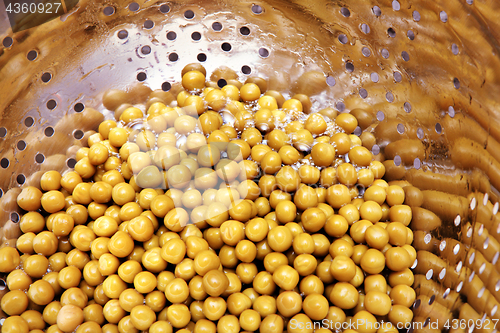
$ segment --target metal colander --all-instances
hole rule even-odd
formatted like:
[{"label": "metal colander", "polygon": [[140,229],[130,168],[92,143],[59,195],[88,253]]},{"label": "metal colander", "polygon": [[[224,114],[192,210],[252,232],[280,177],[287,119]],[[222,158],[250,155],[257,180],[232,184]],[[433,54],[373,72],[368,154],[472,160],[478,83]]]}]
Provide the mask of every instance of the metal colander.
[{"label": "metal colander", "polygon": [[[374,133],[377,142],[369,147],[386,166],[386,179],[406,186],[407,203],[413,207],[414,246],[419,251],[414,268],[417,299],[413,307],[415,321],[425,324],[416,330],[488,331],[480,327],[485,320],[500,320],[500,219],[498,215],[500,179],[499,45],[500,35],[500,2],[491,0],[440,0],[434,1],[388,0],[340,1],[194,1],[83,1],[63,16],[38,27],[13,33],[3,16],[0,23],[0,181],[0,232],[3,246],[14,245],[20,231],[17,223],[20,219],[16,198],[25,184],[38,186],[41,173],[51,169],[63,171],[74,166],[76,151],[102,120],[115,115],[102,104],[103,93],[110,89],[126,90],[125,101],[132,104],[144,102],[151,90],[177,91],[182,67],[197,61],[207,69],[208,77],[223,65],[235,70],[240,81],[256,75],[268,79],[268,88],[289,94],[302,93],[310,95],[314,112],[322,105],[329,105],[342,113],[362,108],[364,117],[354,134]],[[443,325],[450,318],[469,323],[450,328]],[[416,196],[413,187],[419,188],[424,196]],[[431,326],[438,320],[440,327]]]}]

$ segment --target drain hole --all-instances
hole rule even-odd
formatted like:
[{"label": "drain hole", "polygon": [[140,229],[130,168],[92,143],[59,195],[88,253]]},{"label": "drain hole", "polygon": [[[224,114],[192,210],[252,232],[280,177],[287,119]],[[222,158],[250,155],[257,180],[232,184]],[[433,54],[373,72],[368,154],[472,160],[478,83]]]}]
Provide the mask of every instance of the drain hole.
[{"label": "drain hole", "polygon": [[421,162],[419,158],[415,158],[414,160],[413,167],[416,169],[420,169],[421,166]]},{"label": "drain hole", "polygon": [[[15,223],[18,223],[20,219],[19,214],[16,212],[12,212],[10,215],[10,220]],[[20,175],[21,176],[20,174],[18,177],[18,179]]]},{"label": "drain hole", "polygon": [[372,9],[372,13],[373,11],[374,15],[378,17],[381,16],[381,9],[377,6],[374,6]]},{"label": "drain hole", "polygon": [[370,33],[370,28],[367,24],[363,23],[360,28],[362,32],[366,34]]},{"label": "drain hole", "polygon": [[456,55],[459,53],[459,49],[457,44],[453,43],[451,49],[453,54]]},{"label": "drain hole", "polygon": [[453,80],[453,84],[456,89],[459,89],[460,87],[460,83],[458,78],[454,78]]},{"label": "drain hole", "polygon": [[354,70],[354,65],[352,64],[353,63],[347,62],[345,66],[347,72],[352,73]]},{"label": "drain hole", "polygon": [[128,37],[128,34],[127,30],[120,30],[117,35],[119,39],[124,39]]},{"label": "drain hole", "polygon": [[409,61],[410,57],[409,59],[409,54],[405,51],[403,51],[402,54],[401,54],[404,61]]},{"label": "drain hole", "polygon": [[260,48],[259,51],[259,55],[264,58],[267,58],[269,55],[269,51],[265,48]]},{"label": "drain hole", "polygon": [[34,121],[33,117],[29,116],[25,118],[24,123],[26,127],[30,127],[33,126],[34,122]]},{"label": "drain hole", "polygon": [[2,197],[4,193],[2,189],[0,187],[0,199]]},{"label": "drain hole", "polygon": [[147,76],[145,72],[141,72],[137,74],[137,80],[141,82],[146,80]]},{"label": "drain hole", "polygon": [[22,151],[25,150],[27,145],[25,141],[21,140],[17,142],[17,146],[18,150]]},{"label": "drain hole", "polygon": [[54,132],[55,132],[53,128],[51,127],[47,127],[44,131],[45,136],[49,137],[53,136]]},{"label": "drain hole", "polygon": [[372,73],[371,72],[370,77],[372,81],[372,82],[377,83],[379,80],[379,75],[376,73]]},{"label": "drain hole", "polygon": [[10,164],[10,161],[6,158],[2,158],[0,161],[0,166],[4,169],[8,168]]},{"label": "drain hole", "polygon": [[207,58],[206,54],[202,53],[198,54],[197,57],[198,61],[203,62],[204,62],[208,59]]},{"label": "drain hole", "polygon": [[368,57],[371,55],[371,52],[369,48],[365,47],[364,48],[363,46],[362,51],[363,56]]},{"label": "drain hole", "polygon": [[56,108],[57,104],[55,100],[52,99],[50,100],[46,103],[46,105],[49,110],[54,110],[52,109]]},{"label": "drain hole", "polygon": [[389,58],[389,54],[390,55],[388,50],[384,48],[381,51],[381,53],[382,57],[386,59]]},{"label": "drain hole", "polygon": [[66,163],[69,168],[74,168],[77,162],[74,158],[69,158],[71,159],[68,159]]},{"label": "drain hole", "polygon": [[413,11],[412,15],[415,22],[416,20],[416,22],[420,21],[421,17],[420,13],[417,11]]},{"label": "drain hole", "polygon": [[248,75],[251,73],[251,68],[249,66],[245,65],[243,66],[242,66],[241,70],[243,74]]},{"label": "drain hole", "polygon": [[442,127],[440,123],[436,123],[435,128],[435,130],[437,134],[441,134],[442,132]]},{"label": "drain hole", "polygon": [[44,162],[45,158],[45,156],[43,154],[39,153],[35,156],[35,160],[37,164],[38,163],[40,164]]},{"label": "drain hole", "polygon": [[336,82],[335,78],[331,76],[327,76],[326,81],[327,85],[332,87],[335,86]]},{"label": "drain hole", "polygon": [[255,5],[252,5],[251,9],[253,13],[258,15],[263,13],[263,8],[261,6],[257,5],[253,4]]},{"label": "drain hole", "polygon": [[400,82],[402,80],[402,76],[400,72],[394,72],[393,75],[395,82]]},{"label": "drain hole", "polygon": [[73,135],[75,139],[79,140],[82,139],[84,135],[83,131],[79,130],[75,130],[77,131],[74,131]]},{"label": "drain hole", "polygon": [[168,57],[171,62],[174,62],[178,60],[179,58],[177,53],[170,53]]},{"label": "drain hole", "polygon": [[85,107],[83,103],[76,103],[74,106],[74,111],[80,113],[78,112],[82,112],[83,111]]},{"label": "drain hole", "polygon": [[0,138],[1,138],[5,137],[7,133],[7,129],[4,127],[0,127]]},{"label": "drain hole", "polygon": [[222,88],[227,85],[227,81],[224,79],[219,79],[217,83],[218,87],[221,88]]},{"label": "drain hole", "polygon": [[366,89],[362,88],[361,88],[359,92],[360,97],[364,99],[368,97],[368,93]]},{"label": "drain hole", "polygon": [[392,103],[394,101],[394,97],[392,93],[393,92],[389,92],[387,93],[386,94],[386,98],[389,103]]},{"label": "drain hole", "polygon": [[42,74],[41,78],[42,82],[46,83],[50,81],[52,77],[52,75],[50,73],[46,72]]},{"label": "drain hole", "polygon": [[403,105],[403,107],[406,113],[410,113],[411,111],[411,104],[407,102],[406,101]]},{"label": "drain hole", "polygon": [[250,29],[248,27],[244,26],[240,28],[240,32],[241,34],[246,36],[250,34]]},{"label": "drain hole", "polygon": [[399,11],[401,7],[400,8],[400,4],[398,0],[394,0],[392,3],[392,6],[393,10],[398,11]]},{"label": "drain hole", "polygon": [[419,139],[423,139],[424,135],[424,132],[422,128],[418,128],[417,131],[417,138]]},{"label": "drain hole", "polygon": [[440,14],[440,18],[443,23],[446,23],[448,19],[447,13],[445,11],[441,11]]},{"label": "drain hole", "polygon": [[162,86],[162,90],[165,91],[165,92],[170,90],[171,88],[171,84],[168,82],[163,82],[161,88]]},{"label": "drain hole", "polygon": [[136,12],[139,8],[139,4],[135,2],[133,2],[129,4],[128,9],[133,12]]},{"label": "drain hole", "polygon": [[341,112],[343,112],[345,109],[345,104],[343,102],[340,102],[336,103],[336,108]]},{"label": "drain hole", "polygon": [[342,34],[338,36],[338,39],[341,44],[346,44],[348,41],[348,39],[346,35]]},{"label": "drain hole", "polygon": [[222,25],[220,22],[214,22],[212,25],[212,29],[215,31],[221,31],[223,26]]},{"label": "drain hole", "polygon": [[19,185],[23,185],[25,183],[26,179],[24,175],[23,174],[19,174],[16,178],[16,180]]},{"label": "drain hole", "polygon": [[376,117],[378,121],[383,121],[385,118],[385,114],[381,111],[377,111]]},{"label": "drain hole", "polygon": [[408,30],[407,32],[407,36],[410,40],[414,40],[415,36],[413,31],[412,30]]},{"label": "drain hole", "polygon": [[394,38],[396,35],[396,33],[394,29],[393,28],[389,28],[387,31],[387,32],[389,36],[389,37]]},{"label": "drain hole", "polygon": [[191,35],[191,38],[195,41],[199,41],[201,38],[201,33],[197,32],[193,32]]},{"label": "drain hole", "polygon": [[195,14],[192,10],[188,10],[184,13],[184,17],[187,19],[191,19],[194,18]]},{"label": "drain hole", "polygon": [[173,31],[171,31],[167,33],[167,39],[171,41],[175,40],[177,36],[175,32]]},{"label": "drain hole", "polygon": [[343,6],[340,10],[341,14],[345,17],[350,17],[350,12],[348,8],[344,7]]},{"label": "drain hole", "polygon": [[37,51],[33,50],[29,51],[27,55],[27,59],[30,61],[32,61],[36,59],[38,55]]},{"label": "drain hole", "polygon": [[231,48],[232,48],[230,43],[225,42],[225,44],[224,42],[221,46],[222,50],[227,52],[231,50]]},{"label": "drain hole", "polygon": [[170,7],[168,5],[164,4],[160,6],[160,12],[164,14],[169,13],[170,11]]},{"label": "drain hole", "polygon": [[110,16],[114,14],[115,13],[115,9],[113,7],[109,6],[108,6],[103,9],[103,14],[106,16]]},{"label": "drain hole", "polygon": [[149,54],[151,51],[151,47],[146,45],[147,46],[143,46],[141,49],[141,53],[145,55]]},{"label": "drain hole", "polygon": [[13,39],[10,37],[5,37],[3,40],[3,46],[6,48],[11,47],[13,43]]},{"label": "drain hole", "polygon": [[146,20],[144,23],[144,28],[146,29],[150,29],[154,27],[154,22],[151,20]]}]

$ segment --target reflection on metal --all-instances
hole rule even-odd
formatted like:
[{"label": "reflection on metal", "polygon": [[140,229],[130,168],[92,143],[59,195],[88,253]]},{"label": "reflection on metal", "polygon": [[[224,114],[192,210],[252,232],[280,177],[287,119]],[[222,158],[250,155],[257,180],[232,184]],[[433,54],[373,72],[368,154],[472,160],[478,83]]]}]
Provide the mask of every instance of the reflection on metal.
[{"label": "reflection on metal", "polygon": [[[20,233],[18,225],[11,220],[12,213],[19,212],[15,201],[21,185],[37,185],[43,170],[54,169],[62,171],[73,165],[76,149],[101,120],[115,116],[100,103],[104,91],[113,88],[126,90],[129,102],[134,105],[155,89],[178,91],[181,69],[188,63],[202,62],[209,74],[222,64],[236,70],[242,82],[248,75],[267,77],[269,88],[292,93],[305,88],[315,106],[321,101],[346,112],[362,108],[374,121],[363,129],[376,135],[377,143],[371,149],[386,166],[388,181],[396,181],[416,195],[407,197],[408,204],[433,212],[442,225],[434,230],[414,230],[414,245],[419,252],[413,273],[434,282],[435,301],[430,306],[443,305],[451,310],[461,301],[454,292],[461,293],[480,319],[484,314],[498,319],[497,307],[500,297],[497,280],[499,276],[500,220],[498,209],[500,173],[500,74],[498,4],[495,0],[380,1],[370,0],[350,2],[319,0],[279,0],[270,2],[200,1],[115,1],[113,7],[103,1],[66,1],[66,14],[50,21],[44,16],[18,18],[12,30],[0,15],[0,155],[2,175],[0,179],[0,220],[2,244],[13,245]],[[301,75],[312,70],[324,73],[326,85],[318,89],[299,82]],[[394,142],[393,159],[384,160],[384,148]],[[425,288],[416,288],[419,303]],[[442,243],[459,245],[438,246]]]}]

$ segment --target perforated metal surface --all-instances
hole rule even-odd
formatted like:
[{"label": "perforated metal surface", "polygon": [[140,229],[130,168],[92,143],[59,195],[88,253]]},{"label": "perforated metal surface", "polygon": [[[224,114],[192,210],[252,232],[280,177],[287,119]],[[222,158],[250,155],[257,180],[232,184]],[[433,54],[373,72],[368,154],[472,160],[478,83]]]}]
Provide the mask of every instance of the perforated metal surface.
[{"label": "perforated metal surface", "polygon": [[[193,62],[201,62],[209,74],[222,65],[237,71],[240,81],[253,74],[268,79],[270,89],[311,95],[314,112],[321,105],[330,105],[341,112],[363,109],[371,116],[355,133],[372,132],[378,140],[370,149],[382,160],[386,159],[387,180],[417,187],[424,193],[421,199],[407,195],[407,204],[415,207],[412,224],[418,256],[414,269],[417,300],[414,307],[415,319],[430,323],[442,318],[500,319],[499,266],[500,219],[498,215],[498,190],[500,186],[499,65],[499,2],[463,0],[425,2],[393,0],[352,2],[306,1],[241,2],[223,1],[212,3],[192,1],[131,3],[125,0],[109,3],[81,1],[72,13],[37,28],[14,34],[7,30],[1,34],[0,65],[0,218],[2,243],[12,245],[19,234],[19,214],[15,199],[24,184],[36,185],[42,171],[50,169],[64,170],[73,166],[76,150],[101,120],[114,117],[100,102],[104,91],[113,88],[129,90],[128,101],[133,104],[143,100],[152,89],[176,90],[182,67]],[[318,71],[324,80],[312,86],[306,78],[309,71]],[[435,223],[420,223],[430,216]]]}]

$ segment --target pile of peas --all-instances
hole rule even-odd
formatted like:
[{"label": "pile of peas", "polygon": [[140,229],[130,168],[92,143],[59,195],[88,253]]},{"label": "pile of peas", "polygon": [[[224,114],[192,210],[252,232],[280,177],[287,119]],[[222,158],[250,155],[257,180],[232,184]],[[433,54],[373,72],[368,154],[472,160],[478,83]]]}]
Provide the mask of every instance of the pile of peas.
[{"label": "pile of peas", "polygon": [[207,80],[205,68],[191,63],[182,72],[182,88],[172,103],[152,100],[143,113],[140,104],[116,110],[117,121],[107,120],[99,125],[98,131],[88,137],[88,146],[78,149],[75,170],[61,174],[56,171],[44,172],[39,187],[26,186],[17,198],[18,204],[25,212],[20,221],[21,235],[15,246],[0,248],[0,271],[7,273],[6,283],[9,290],[1,300],[1,309],[9,316],[3,321],[2,332],[134,333],[141,331],[160,333],[307,332],[327,333],[344,328],[344,332],[375,333],[397,332],[397,328],[413,320],[411,306],[415,299],[411,267],[416,257],[412,231],[408,228],[412,215],[410,207],[404,204],[405,193],[402,188],[383,181],[385,168],[352,132],[359,124],[355,116],[326,108],[314,113],[308,96],[299,94],[287,99],[278,91],[266,91],[266,80],[251,78],[245,84],[233,79],[221,89]]}]

